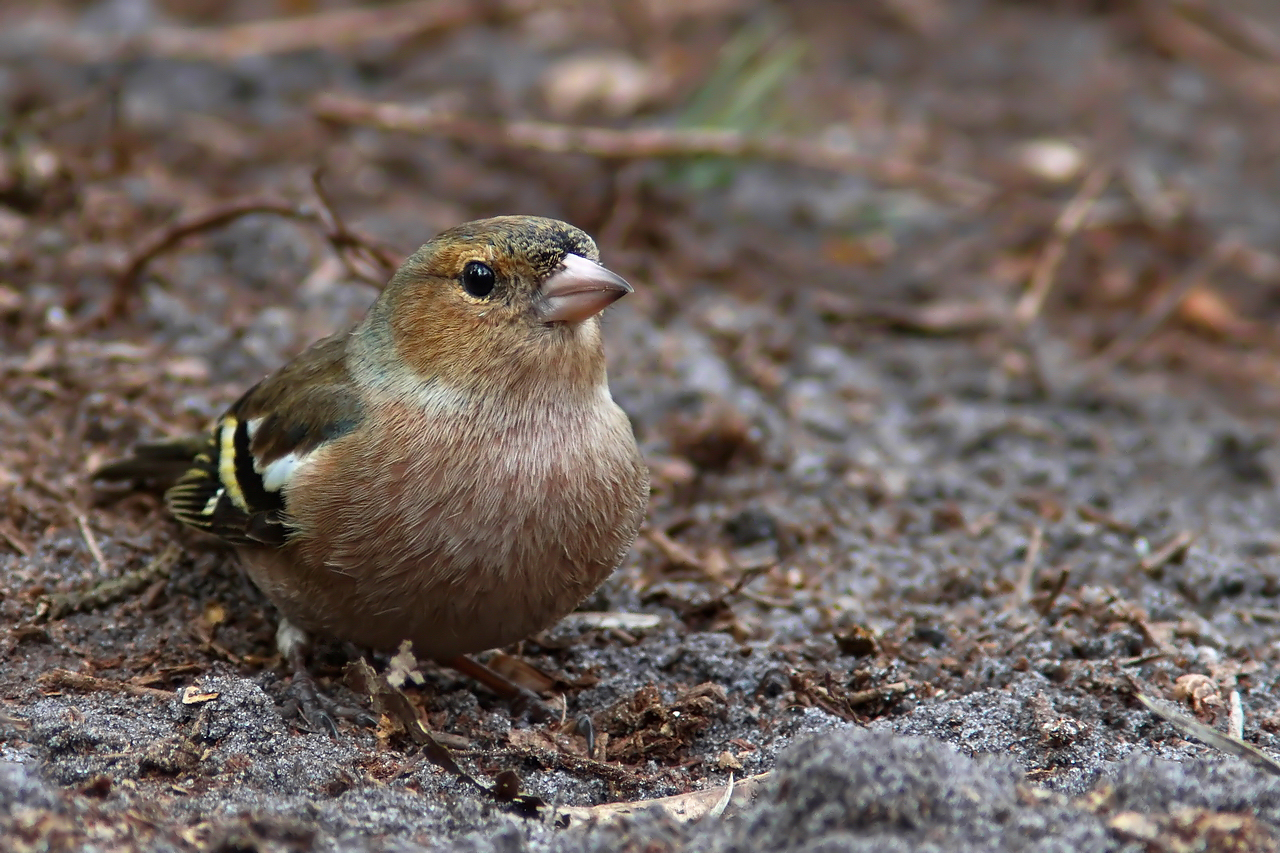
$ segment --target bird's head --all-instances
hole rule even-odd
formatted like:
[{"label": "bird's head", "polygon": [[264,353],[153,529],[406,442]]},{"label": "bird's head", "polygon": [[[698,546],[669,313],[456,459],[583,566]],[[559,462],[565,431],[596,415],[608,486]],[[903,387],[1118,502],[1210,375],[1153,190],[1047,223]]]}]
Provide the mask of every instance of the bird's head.
[{"label": "bird's head", "polygon": [[504,216],[467,223],[441,233],[408,258],[398,270],[371,311],[365,327],[376,324],[406,368],[421,378],[442,380],[455,387],[473,389],[517,382],[591,387],[604,381],[604,364],[598,317],[600,312],[633,289],[624,279],[600,265],[597,245],[585,232],[562,221],[530,216]]}]

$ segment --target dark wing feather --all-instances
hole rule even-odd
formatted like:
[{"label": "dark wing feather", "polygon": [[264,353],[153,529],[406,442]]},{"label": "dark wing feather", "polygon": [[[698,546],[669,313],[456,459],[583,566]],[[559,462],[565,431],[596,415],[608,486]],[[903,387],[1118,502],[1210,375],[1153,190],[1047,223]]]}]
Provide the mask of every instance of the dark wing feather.
[{"label": "dark wing feather", "polygon": [[135,458],[106,466],[97,475],[105,479],[127,478],[163,464],[171,471],[176,459],[185,450],[184,472],[165,493],[166,505],[179,521],[238,545],[283,546],[290,530],[283,482],[278,477],[268,483],[262,476],[271,464],[291,454],[298,460],[325,443],[352,431],[363,417],[361,400],[350,383],[344,360],[346,335],[321,340],[289,364],[251,388],[220,418],[209,433],[196,443],[189,439],[169,445],[141,446]]}]

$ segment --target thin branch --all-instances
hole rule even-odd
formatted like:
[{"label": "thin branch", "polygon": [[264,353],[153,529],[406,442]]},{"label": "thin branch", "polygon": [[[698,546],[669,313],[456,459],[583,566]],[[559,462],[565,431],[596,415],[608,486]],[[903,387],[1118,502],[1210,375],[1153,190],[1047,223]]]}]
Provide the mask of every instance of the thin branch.
[{"label": "thin branch", "polygon": [[320,181],[320,170],[313,173],[313,187],[316,203],[315,210],[279,199],[253,197],[221,203],[157,230],[135,250],[124,265],[105,304],[81,323],[86,327],[111,320],[123,313],[139,279],[150,262],[192,236],[227,225],[242,217],[260,214],[276,215],[319,228],[352,277],[380,289],[398,265],[395,250],[369,236],[348,228],[335,210]]},{"label": "thin branch", "polygon": [[1036,566],[1043,545],[1044,529],[1042,525],[1035,525],[1033,529],[1025,551],[1024,560],[1020,569],[1014,598],[1012,602],[1014,606],[1028,602],[1032,596],[1031,590]]},{"label": "thin branch", "polygon": [[1110,180],[1110,171],[1104,168],[1098,168],[1091,172],[1082,183],[1078,192],[1064,207],[1054,225],[1052,235],[1041,254],[1033,271],[1028,288],[1019,301],[1014,312],[1015,319],[1021,327],[1026,328],[1038,317],[1045,301],[1055,282],[1056,275],[1071,240],[1081,229],[1091,210]]},{"label": "thin branch", "polygon": [[1185,737],[1190,737],[1230,755],[1240,758],[1273,775],[1280,775],[1280,763],[1258,747],[1230,735],[1222,733],[1169,707],[1167,703],[1158,701],[1139,690],[1133,679],[1129,677],[1135,691],[1135,698],[1154,715],[1169,723]]},{"label": "thin branch", "polygon": [[867,155],[843,147],[805,139],[774,135],[755,136],[724,129],[639,128],[621,129],[576,126],[532,121],[490,122],[422,107],[371,101],[344,95],[324,94],[313,100],[312,111],[321,119],[341,124],[373,126],[383,130],[433,136],[462,142],[559,154],[583,154],[616,161],[711,156],[739,159],[757,159],[871,177],[886,184],[915,186],[944,196],[967,206],[978,206],[993,195],[991,186],[974,178],[897,159]]},{"label": "thin branch", "polygon": [[1140,561],[1138,567],[1149,576],[1158,578],[1166,565],[1182,557],[1196,538],[1194,533],[1188,530],[1182,530],[1172,537],[1156,551],[1146,558]]},{"label": "thin branch", "polygon": [[89,551],[101,575],[110,575],[110,568],[101,549],[98,544],[86,518],[83,514],[76,513],[75,518],[77,525]]},{"label": "thin branch", "polygon": [[193,235],[221,227],[243,217],[256,214],[272,214],[294,219],[306,219],[310,217],[295,206],[281,200],[255,198],[226,202],[184,218],[155,232],[134,251],[116,280],[108,299],[103,307],[86,320],[85,324],[90,325],[109,320],[123,313],[140,276],[151,261]]},{"label": "thin branch", "polygon": [[252,21],[221,27],[156,27],[125,39],[94,32],[68,32],[63,28],[36,31],[32,48],[44,54],[73,61],[94,62],[133,56],[231,62],[252,56],[263,56],[309,50],[336,50],[376,40],[403,39],[453,29],[485,18],[497,11],[520,14],[528,5],[520,0],[480,3],[469,0],[412,0],[380,7],[328,10],[312,14]]},{"label": "thin branch", "polygon": [[323,184],[323,167],[317,167],[312,174],[312,187],[318,205],[320,222],[324,225],[327,239],[338,255],[349,275],[378,289],[382,288],[399,265],[400,260],[393,249],[367,235],[351,230],[337,211]]},{"label": "thin branch", "polygon": [[97,691],[119,693],[154,698],[168,701],[173,699],[175,695],[172,691],[166,691],[125,682],[120,682],[62,669],[54,669],[41,674],[36,680],[42,687],[54,690],[69,689],[91,692]]},{"label": "thin branch", "polygon": [[29,557],[32,552],[32,547],[10,523],[5,519],[0,519],[0,539],[2,539],[19,554],[24,557]]},{"label": "thin branch", "polygon": [[1223,240],[1216,245],[1212,251],[1198,259],[1184,275],[1168,289],[1154,309],[1139,319],[1127,330],[1116,338],[1087,364],[1092,371],[1099,373],[1105,372],[1121,364],[1134,355],[1148,338],[1176,312],[1193,289],[1237,254],[1239,244],[1230,240]]}]

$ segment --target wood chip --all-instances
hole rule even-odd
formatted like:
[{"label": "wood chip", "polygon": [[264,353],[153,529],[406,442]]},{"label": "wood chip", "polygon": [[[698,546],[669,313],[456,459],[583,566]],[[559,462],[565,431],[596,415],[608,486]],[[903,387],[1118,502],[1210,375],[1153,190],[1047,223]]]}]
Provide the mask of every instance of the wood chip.
[{"label": "wood chip", "polygon": [[191,685],[183,689],[180,700],[183,705],[191,705],[207,703],[220,697],[220,692],[205,691],[195,685]]},{"label": "wood chip", "polygon": [[620,630],[632,633],[656,629],[662,624],[662,618],[656,614],[617,612],[574,612],[563,618],[561,625],[602,630]]},{"label": "wood chip", "polygon": [[146,687],[124,682],[119,682],[62,669],[54,669],[39,675],[38,682],[42,687],[55,689],[70,689],[91,692],[111,692],[169,700],[175,697],[173,692]]},{"label": "wood chip", "polygon": [[556,810],[556,825],[566,829],[581,823],[603,823],[631,816],[651,808],[658,808],[676,821],[689,822],[708,816],[723,816],[730,807],[740,808],[756,798],[771,774],[767,772],[747,777],[727,785],[667,797],[629,802],[604,804],[591,807],[563,807]]}]

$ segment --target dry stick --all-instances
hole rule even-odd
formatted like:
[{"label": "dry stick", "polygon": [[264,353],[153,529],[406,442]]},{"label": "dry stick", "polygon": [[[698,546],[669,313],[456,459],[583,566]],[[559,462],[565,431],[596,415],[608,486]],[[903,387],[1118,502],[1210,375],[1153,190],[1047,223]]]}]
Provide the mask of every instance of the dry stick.
[{"label": "dry stick", "polygon": [[1269,608],[1243,608],[1237,612],[1245,614],[1258,621],[1273,623],[1280,623],[1280,610]]},{"label": "dry stick", "polygon": [[1152,713],[1169,723],[1184,736],[1193,738],[1221,751],[1249,762],[1273,775],[1280,775],[1280,763],[1261,749],[1238,738],[1224,734],[1177,711],[1172,710],[1166,703],[1157,701],[1139,690],[1133,678],[1125,674],[1133,685],[1135,698]]},{"label": "dry stick", "polygon": [[114,80],[107,84],[95,87],[90,91],[65,101],[52,104],[26,115],[15,121],[15,125],[32,134],[43,133],[58,125],[75,121],[103,102],[104,96],[109,97],[111,89],[115,82]]},{"label": "dry stick", "polygon": [[[319,213],[276,199],[250,198],[221,203],[157,231],[134,252],[117,279],[107,303],[83,322],[87,326],[113,318],[124,312],[130,295],[147,265],[158,256],[171,249],[190,236],[226,225],[241,217],[258,214],[271,214],[306,223],[320,225],[326,239],[354,278],[381,288],[397,265],[392,249],[367,236],[353,231],[346,226],[334,210],[323,188],[318,171],[312,177]],[[363,252],[375,270],[362,269],[347,257],[347,253]],[[385,271],[386,275],[380,275],[378,269]]]},{"label": "dry stick", "polygon": [[1105,528],[1121,535],[1134,536],[1138,535],[1138,529],[1134,526],[1118,519],[1098,509],[1087,504],[1080,504],[1076,509],[1079,516],[1083,519],[1100,525]]},{"label": "dry stick", "polygon": [[89,551],[101,574],[110,575],[110,569],[104,555],[99,546],[84,514],[76,513],[75,518],[77,525]]},{"label": "dry stick", "polygon": [[29,557],[32,552],[32,548],[11,525],[7,520],[0,519],[0,537],[23,557]]},{"label": "dry stick", "polygon": [[120,692],[138,696],[143,696],[167,700],[174,699],[174,692],[132,684],[127,682],[119,682],[62,669],[54,669],[40,675],[37,680],[42,686],[57,689],[65,688],[88,691]]},{"label": "dry stick", "polygon": [[909,685],[905,682],[896,682],[877,687],[854,692],[846,695],[844,701],[848,707],[853,708],[878,701],[891,699],[896,696],[904,694],[908,691]]},{"label": "dry stick", "polygon": [[130,295],[142,273],[151,260],[179,244],[185,239],[198,233],[220,227],[245,216],[256,214],[273,214],[295,219],[310,218],[295,206],[276,199],[251,198],[235,200],[217,205],[209,209],[187,217],[156,232],[135,251],[114,284],[111,295],[102,310],[90,318],[90,322],[113,318],[123,313]]},{"label": "dry stick", "polygon": [[[352,231],[338,213],[323,185],[323,167],[317,167],[312,174],[312,188],[318,204],[320,220],[326,229],[326,236],[348,273],[352,278],[382,289],[400,264],[396,254],[391,248],[374,240],[369,236]],[[363,253],[362,257],[351,257]],[[365,261],[362,266],[357,260]]]},{"label": "dry stick", "polygon": [[77,61],[96,61],[133,56],[161,57],[229,63],[250,56],[279,54],[310,49],[335,50],[375,40],[401,39],[455,28],[482,18],[494,11],[520,13],[530,4],[518,1],[478,3],[473,0],[414,0],[381,7],[344,9],[291,17],[255,21],[217,28],[156,27],[124,40],[97,34],[72,34],[62,31],[39,46],[44,53]]},{"label": "dry stick", "polygon": [[1035,566],[1042,548],[1044,531],[1042,525],[1036,525],[1033,529],[1027,548],[1022,566],[1020,570],[1017,588],[1018,597],[1022,603],[1031,599],[1031,589]]},{"label": "dry stick", "polygon": [[1003,610],[1005,614],[1031,599],[1031,586],[1035,567],[1043,542],[1043,529],[1042,525],[1036,525],[1032,530],[1026,549],[1024,560],[1020,568],[1017,581]]},{"label": "dry stick", "polygon": [[170,543],[143,568],[98,582],[86,590],[62,594],[56,594],[42,599],[37,605],[34,621],[57,620],[73,612],[82,611],[87,612],[134,594],[159,580],[166,578],[181,557],[181,548],[175,543]]},{"label": "dry stick", "polygon": [[759,159],[869,176],[889,184],[919,186],[955,199],[967,206],[978,206],[992,196],[994,190],[984,182],[960,174],[924,167],[899,159],[873,157],[838,146],[785,136],[750,136],[734,130],[710,129],[646,128],[619,129],[574,126],[532,121],[488,122],[426,108],[372,101],[336,94],[321,94],[312,103],[312,110],[319,118],[337,123],[373,126],[383,130],[435,136],[462,142],[562,154],[583,154],[615,160],[713,156],[741,159]]},{"label": "dry stick", "polygon": [[1195,540],[1195,534],[1190,531],[1182,530],[1174,536],[1154,553],[1139,562],[1139,568],[1148,575],[1155,576],[1162,571],[1163,567],[1183,554]]},{"label": "dry stick", "polygon": [[1263,22],[1253,17],[1233,11],[1230,6],[1202,0],[1172,0],[1173,12],[1190,21],[1216,36],[1225,43],[1254,58],[1270,63],[1280,63],[1280,35],[1266,27]]},{"label": "dry stick", "polygon": [[1064,567],[1060,572],[1059,576],[1044,603],[1037,608],[1043,617],[1048,619],[1070,576],[1070,567]]},{"label": "dry stick", "polygon": [[1072,237],[1081,230],[1090,212],[1110,180],[1110,171],[1102,166],[1091,172],[1082,183],[1078,192],[1063,208],[1054,224],[1052,235],[1040,256],[1031,276],[1029,285],[1015,308],[1014,317],[1020,327],[1026,328],[1038,317],[1045,301],[1054,284],[1057,271],[1060,266]]},{"label": "dry stick", "polygon": [[1163,297],[1154,309],[1134,323],[1132,327],[1115,339],[1086,365],[1088,369],[1100,373],[1118,366],[1134,355],[1146,340],[1177,311],[1193,288],[1233,257],[1238,252],[1238,244],[1228,239],[1218,243],[1209,254],[1199,259]]}]

